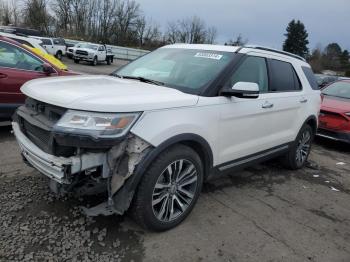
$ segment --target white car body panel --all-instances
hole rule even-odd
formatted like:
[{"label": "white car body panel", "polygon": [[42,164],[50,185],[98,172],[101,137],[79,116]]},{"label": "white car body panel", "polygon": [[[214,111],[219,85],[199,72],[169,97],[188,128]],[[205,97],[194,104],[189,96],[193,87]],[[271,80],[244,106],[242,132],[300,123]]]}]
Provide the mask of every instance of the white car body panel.
[{"label": "white car body panel", "polygon": [[131,80],[121,79],[110,76],[71,76],[67,77],[53,77],[28,81],[22,86],[21,90],[25,95],[44,102],[58,106],[72,109],[101,112],[135,112],[159,109],[174,108],[186,106],[192,106],[196,104],[198,100],[198,96],[187,94],[174,89],[154,85],[140,82],[136,80]]}]

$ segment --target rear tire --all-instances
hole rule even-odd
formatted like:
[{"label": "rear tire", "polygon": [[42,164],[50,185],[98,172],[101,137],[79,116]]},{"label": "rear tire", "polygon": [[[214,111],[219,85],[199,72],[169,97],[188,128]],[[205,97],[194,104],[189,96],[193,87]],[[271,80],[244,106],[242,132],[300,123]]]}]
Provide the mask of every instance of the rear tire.
[{"label": "rear tire", "polygon": [[296,139],[293,143],[288,153],[282,158],[282,162],[286,168],[293,170],[296,170],[304,167],[307,161],[309,155],[311,151],[311,147],[314,137],[314,132],[311,126],[306,124],[300,130]]},{"label": "rear tire", "polygon": [[111,65],[111,59],[109,58],[107,58],[107,65]]},{"label": "rear tire", "polygon": [[176,145],[166,150],[159,155],[144,174],[134,197],[131,209],[131,213],[134,219],[144,228],[156,231],[163,231],[171,229],[181,223],[189,214],[193,208],[198,198],[201,191],[203,180],[203,169],[201,160],[197,153],[189,147],[182,145]]}]

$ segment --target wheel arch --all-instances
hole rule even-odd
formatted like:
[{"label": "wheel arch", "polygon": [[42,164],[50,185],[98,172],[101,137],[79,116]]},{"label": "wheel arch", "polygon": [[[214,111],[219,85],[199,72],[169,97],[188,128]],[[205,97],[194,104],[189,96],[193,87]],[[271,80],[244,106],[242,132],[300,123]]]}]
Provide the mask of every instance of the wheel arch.
[{"label": "wheel arch", "polygon": [[143,170],[147,169],[154,159],[165,150],[177,144],[182,144],[187,146],[194,150],[198,154],[202,161],[204,169],[205,175],[206,177],[208,174],[210,169],[213,165],[213,153],[209,144],[204,138],[199,135],[190,133],[185,133],[183,134],[177,135],[166,140],[156,147],[152,149],[152,151],[141,161],[136,169],[136,173],[139,168]]},{"label": "wheel arch", "polygon": [[318,121],[316,116],[314,115],[312,115],[308,117],[304,122],[302,126],[306,125],[306,124],[310,126],[313,130],[314,134],[316,134],[318,126]]},{"label": "wheel arch", "polygon": [[213,154],[210,146],[208,142],[202,137],[198,135],[194,134],[188,133],[177,135],[165,141],[156,147],[152,148],[136,167],[134,173],[126,182],[122,188],[118,191],[114,197],[114,203],[120,213],[125,212],[129,207],[132,201],[134,195],[145,171],[147,170],[154,160],[165,150],[177,144],[180,144],[188,146],[196,152],[202,160],[204,172],[204,180],[208,177],[213,165]]}]

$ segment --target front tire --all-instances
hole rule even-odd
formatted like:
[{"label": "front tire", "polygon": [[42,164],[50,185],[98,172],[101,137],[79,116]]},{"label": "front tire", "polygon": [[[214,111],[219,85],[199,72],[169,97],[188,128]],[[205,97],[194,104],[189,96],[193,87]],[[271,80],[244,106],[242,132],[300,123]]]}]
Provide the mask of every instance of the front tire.
[{"label": "front tire", "polygon": [[282,160],[283,164],[289,169],[294,170],[296,170],[304,167],[311,151],[311,147],[314,137],[314,132],[311,126],[307,124],[303,126],[299,132],[297,137],[290,149],[288,153],[286,154]]},{"label": "front tire", "polygon": [[74,63],[79,64],[80,60],[78,59],[74,59]]},{"label": "front tire", "polygon": [[91,66],[96,66],[98,62],[96,55],[91,63],[93,65]]},{"label": "front tire", "polygon": [[62,60],[62,53],[63,52],[59,51],[56,53],[56,58],[60,60]]},{"label": "front tire", "polygon": [[171,229],[181,223],[189,214],[193,208],[198,198],[201,191],[203,180],[203,169],[201,160],[197,153],[189,147],[182,145],[176,145],[162,152],[151,165],[145,173],[138,187],[131,209],[134,219],[144,228],[156,231],[163,231]]}]

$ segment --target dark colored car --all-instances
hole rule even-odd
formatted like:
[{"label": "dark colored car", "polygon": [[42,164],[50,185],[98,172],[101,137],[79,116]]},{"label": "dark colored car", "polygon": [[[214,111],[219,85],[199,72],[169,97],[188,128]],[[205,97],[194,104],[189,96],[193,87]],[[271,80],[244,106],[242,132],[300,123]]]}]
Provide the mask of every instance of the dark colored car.
[{"label": "dark colored car", "polygon": [[322,90],[323,100],[320,113],[319,120],[319,127],[317,135],[331,139],[344,142],[350,143],[350,80],[342,80],[331,84]]},{"label": "dark colored car", "polygon": [[42,57],[40,57],[23,45],[5,37],[0,37],[0,120],[6,120],[10,118],[17,107],[24,103],[25,96],[21,93],[20,88],[25,82],[33,79],[52,76],[76,75],[77,73],[60,69]]}]

